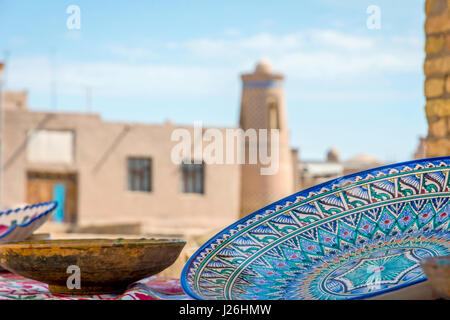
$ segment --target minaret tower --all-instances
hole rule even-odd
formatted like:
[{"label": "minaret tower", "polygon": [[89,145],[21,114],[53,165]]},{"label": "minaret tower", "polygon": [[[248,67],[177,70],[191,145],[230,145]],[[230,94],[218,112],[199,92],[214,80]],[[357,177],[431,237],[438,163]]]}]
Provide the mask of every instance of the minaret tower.
[{"label": "minaret tower", "polygon": [[[254,129],[258,132],[262,129],[267,129],[269,138],[267,149],[270,154],[271,147],[270,129],[279,129],[279,161],[278,172],[271,175],[262,175],[260,168],[268,166],[262,164],[259,157],[257,164],[250,164],[248,160],[242,165],[241,178],[241,204],[240,217],[245,216],[273,202],[291,194],[294,190],[292,153],[289,144],[289,136],[283,84],[284,76],[273,72],[269,62],[262,60],[256,65],[255,72],[241,75],[243,85],[241,103],[240,126],[243,130]],[[246,141],[245,151],[247,156],[249,151],[249,145]]]}]

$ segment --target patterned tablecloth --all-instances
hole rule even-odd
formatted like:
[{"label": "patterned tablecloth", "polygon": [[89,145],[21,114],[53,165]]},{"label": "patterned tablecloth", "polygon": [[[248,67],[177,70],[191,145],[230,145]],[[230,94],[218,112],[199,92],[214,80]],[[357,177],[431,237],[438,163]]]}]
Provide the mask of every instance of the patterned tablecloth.
[{"label": "patterned tablecloth", "polygon": [[54,295],[49,292],[47,284],[33,280],[8,272],[0,272],[0,300],[92,300],[180,300],[189,299],[187,295],[182,290],[179,279],[155,276],[143,279],[129,286],[127,290],[121,295],[111,294],[103,295],[81,296],[59,295]]}]

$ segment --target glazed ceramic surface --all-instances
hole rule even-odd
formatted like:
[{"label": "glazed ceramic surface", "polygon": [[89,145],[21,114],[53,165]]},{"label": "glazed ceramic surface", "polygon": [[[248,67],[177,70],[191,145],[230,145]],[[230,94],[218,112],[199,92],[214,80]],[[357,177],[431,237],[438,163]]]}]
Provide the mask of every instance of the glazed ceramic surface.
[{"label": "glazed ceramic surface", "polygon": [[20,241],[25,239],[32,235],[33,232],[46,222],[57,205],[56,202],[44,202],[14,209],[10,209],[5,211],[0,211],[0,243],[3,243],[11,241]]},{"label": "glazed ceramic surface", "polygon": [[289,196],[238,221],[215,236],[206,243],[193,255],[184,268],[181,279],[184,290],[193,297],[199,299],[359,299],[380,294],[423,281],[425,277],[418,263],[424,258],[450,254],[449,232],[450,196],[450,156],[401,163],[365,171],[327,182]]},{"label": "glazed ceramic surface", "polygon": [[[123,293],[129,284],[160,272],[175,262],[185,244],[184,240],[154,239],[85,239],[81,240],[56,240],[12,242],[0,245],[0,263],[5,269],[22,276],[49,284],[50,293],[58,294],[69,294],[76,295],[114,293]],[[74,271],[71,266],[79,267],[81,283],[79,289],[75,288],[71,289],[67,287],[67,279]]]}]

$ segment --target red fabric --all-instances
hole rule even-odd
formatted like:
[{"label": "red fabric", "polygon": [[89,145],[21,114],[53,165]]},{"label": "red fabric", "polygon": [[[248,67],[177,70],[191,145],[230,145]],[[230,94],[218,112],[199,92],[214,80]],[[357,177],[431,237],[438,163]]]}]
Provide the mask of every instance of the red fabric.
[{"label": "red fabric", "polygon": [[119,295],[108,294],[104,295],[81,296],[61,295],[54,295],[49,292],[47,284],[33,280],[8,272],[2,272],[0,275],[0,300],[22,299],[39,300],[45,299],[58,300],[145,300],[182,299],[189,299],[182,290],[179,280],[165,277],[153,276],[139,281],[129,286],[123,294]]}]

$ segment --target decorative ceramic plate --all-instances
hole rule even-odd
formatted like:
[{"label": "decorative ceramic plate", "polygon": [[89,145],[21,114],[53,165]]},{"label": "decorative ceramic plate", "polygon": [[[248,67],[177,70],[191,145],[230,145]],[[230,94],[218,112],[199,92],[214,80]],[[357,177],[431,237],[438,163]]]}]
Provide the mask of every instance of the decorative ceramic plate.
[{"label": "decorative ceramic plate", "polygon": [[26,239],[50,217],[50,213],[56,208],[57,204],[56,202],[47,202],[43,203],[40,203],[14,209],[10,209],[5,211],[0,211],[0,243],[3,243],[11,241],[18,241]]},{"label": "decorative ceramic plate", "polygon": [[287,197],[253,213],[231,225],[204,244],[190,259],[183,270],[181,280],[183,288],[192,298],[203,299],[360,299],[384,293],[426,280],[418,262],[425,258],[450,254],[449,218],[450,212],[450,157],[441,157],[395,164],[353,174],[318,185]]}]

